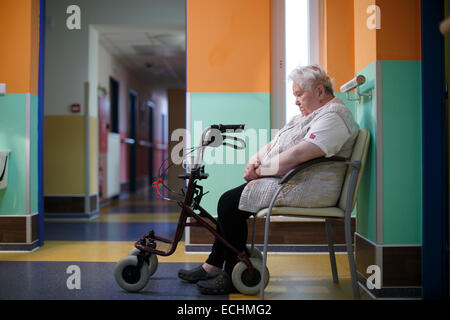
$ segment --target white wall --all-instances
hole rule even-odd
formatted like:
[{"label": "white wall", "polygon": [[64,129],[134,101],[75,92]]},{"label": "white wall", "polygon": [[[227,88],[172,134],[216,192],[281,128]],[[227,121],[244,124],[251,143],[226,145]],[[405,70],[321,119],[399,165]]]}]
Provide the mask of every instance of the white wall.
[{"label": "white wall", "polygon": [[[185,0],[84,0],[46,0],[46,16],[47,20],[46,33],[45,89],[45,115],[70,115],[70,105],[79,102],[82,106],[82,115],[85,111],[84,101],[85,101],[84,83],[89,82],[93,94],[90,99],[92,105],[96,100],[97,74],[96,58],[98,48],[97,29],[103,25],[107,25],[153,27],[157,28],[168,27],[184,28],[185,18]],[[68,30],[66,26],[66,20],[69,16],[66,12],[68,5],[78,5],[81,10],[81,30]],[[92,107],[91,116],[96,116],[97,108]]]},{"label": "white wall", "polygon": [[[133,73],[130,71],[116,59],[109,54],[103,46],[99,44],[98,49],[98,85],[103,88],[109,91],[109,77],[111,76],[119,82],[119,131],[123,132],[127,132],[129,127],[129,93],[131,89],[138,94],[138,109],[144,104],[147,105],[147,101],[152,100],[155,105],[154,115],[155,119],[154,128],[154,139],[161,140],[162,125],[159,120],[161,114],[168,115],[167,89],[150,86],[143,83],[134,77]],[[137,124],[137,134],[146,136],[148,132],[148,127]],[[147,110],[144,117],[148,120]],[[111,97],[108,91],[107,98]],[[165,127],[167,131],[167,122]]]}]

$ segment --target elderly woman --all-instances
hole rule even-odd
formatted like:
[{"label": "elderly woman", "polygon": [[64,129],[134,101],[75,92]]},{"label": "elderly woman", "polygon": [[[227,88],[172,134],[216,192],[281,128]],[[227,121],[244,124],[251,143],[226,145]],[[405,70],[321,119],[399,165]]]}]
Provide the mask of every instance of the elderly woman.
[{"label": "elderly woman", "polygon": [[[319,65],[295,68],[290,75],[290,79],[293,83],[293,93],[296,98],[296,104],[301,112],[279,131],[275,138],[250,159],[244,171],[244,178],[247,183],[224,193],[218,203],[218,217],[217,230],[221,235],[241,252],[245,250],[248,232],[246,220],[261,209],[268,207],[271,199],[277,187],[277,179],[272,176],[281,176],[302,163],[316,158],[333,156],[350,157],[359,129],[350,111],[339,98],[334,97],[332,80]],[[302,207],[322,207],[335,206],[341,191],[346,168],[345,164],[333,162],[314,166],[299,173],[280,194],[275,205]],[[181,279],[197,284],[199,291],[205,294],[227,294],[235,291],[231,279],[231,273],[238,260],[235,254],[217,240],[213,244],[212,252],[204,264],[192,270],[180,270],[178,275]]]}]

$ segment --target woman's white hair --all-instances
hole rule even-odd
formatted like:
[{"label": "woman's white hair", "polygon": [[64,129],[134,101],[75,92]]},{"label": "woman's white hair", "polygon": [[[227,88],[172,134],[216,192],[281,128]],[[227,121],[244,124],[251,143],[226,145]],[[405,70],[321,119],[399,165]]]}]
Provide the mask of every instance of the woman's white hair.
[{"label": "woman's white hair", "polygon": [[288,79],[294,82],[304,90],[308,90],[310,91],[314,89],[319,85],[323,85],[326,91],[333,95],[333,81],[328,75],[325,71],[320,65],[314,64],[315,65],[304,66],[300,66],[296,68],[291,72]]}]

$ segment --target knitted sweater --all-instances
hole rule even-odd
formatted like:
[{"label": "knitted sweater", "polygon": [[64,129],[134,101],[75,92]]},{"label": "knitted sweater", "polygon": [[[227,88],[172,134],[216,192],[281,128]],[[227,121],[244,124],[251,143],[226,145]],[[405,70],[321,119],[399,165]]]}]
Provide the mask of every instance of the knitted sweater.
[{"label": "knitted sweater", "polygon": [[[307,208],[336,206],[341,190],[346,170],[346,164],[333,162],[317,164],[298,173],[290,180],[278,196],[275,206],[301,207]],[[293,147],[302,141],[308,133],[309,129],[315,122],[320,121],[322,116],[329,113],[336,113],[344,122],[349,132],[350,136],[335,156],[350,158],[354,144],[359,132],[359,127],[349,110],[339,98],[335,98],[306,117],[299,115],[295,117],[277,133],[270,148],[262,159],[263,162],[284,151]],[[264,208],[268,207],[272,198],[279,186],[277,178],[262,178],[249,182],[242,193],[239,204],[239,210],[255,213]]]}]

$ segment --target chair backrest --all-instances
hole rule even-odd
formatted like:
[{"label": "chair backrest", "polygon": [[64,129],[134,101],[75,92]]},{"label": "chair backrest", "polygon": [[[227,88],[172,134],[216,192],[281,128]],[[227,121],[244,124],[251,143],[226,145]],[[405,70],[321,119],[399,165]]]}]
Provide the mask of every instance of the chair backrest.
[{"label": "chair backrest", "polygon": [[[357,179],[356,186],[353,191],[353,202],[351,208],[353,211],[357,198],[357,194],[364,170],[366,162],[367,155],[370,142],[370,135],[368,131],[364,129],[360,129],[358,136],[354,145],[352,154],[351,161],[360,161],[361,165],[358,175]],[[347,170],[340,197],[339,204],[340,208],[345,211],[347,206],[347,201],[348,193],[351,192],[350,187],[350,179],[352,171],[353,171],[351,165]]]}]

